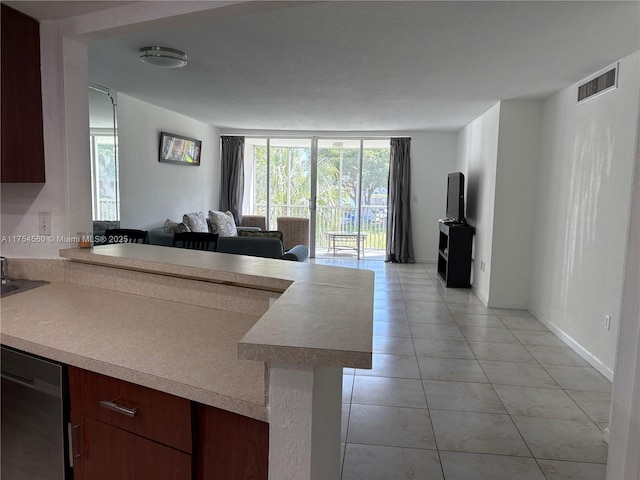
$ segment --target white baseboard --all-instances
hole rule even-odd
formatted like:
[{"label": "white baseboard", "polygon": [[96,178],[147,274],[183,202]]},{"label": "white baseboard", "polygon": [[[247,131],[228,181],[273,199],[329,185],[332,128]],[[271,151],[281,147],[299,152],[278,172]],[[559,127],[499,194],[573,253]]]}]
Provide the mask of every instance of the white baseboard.
[{"label": "white baseboard", "polygon": [[416,258],[418,257],[414,258],[415,263],[426,264],[437,264],[437,260],[425,258]]},{"label": "white baseboard", "polygon": [[613,382],[613,370],[602,363],[602,361],[596,357],[561,329],[553,323],[542,314],[534,309],[529,308],[529,312],[539,321],[546,326],[554,333],[575,352],[592,366],[610,381]]},{"label": "white baseboard", "polygon": [[491,303],[487,305],[490,308],[511,309],[526,310],[528,309],[528,308],[527,304],[517,303],[495,303]]}]

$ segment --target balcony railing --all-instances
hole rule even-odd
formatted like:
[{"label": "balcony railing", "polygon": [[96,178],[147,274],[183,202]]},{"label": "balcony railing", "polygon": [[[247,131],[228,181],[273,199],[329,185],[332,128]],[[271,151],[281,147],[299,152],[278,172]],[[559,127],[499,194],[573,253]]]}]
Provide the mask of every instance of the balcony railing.
[{"label": "balcony railing", "polygon": [[[357,208],[353,207],[318,206],[316,212],[316,253],[320,254],[328,251],[329,247],[327,232],[336,232],[357,233],[358,227]],[[384,251],[386,244],[387,216],[387,206],[381,205],[367,205],[360,208],[360,232],[366,234],[361,246],[366,256],[367,251]],[[270,212],[270,224],[269,228],[275,230],[278,216],[309,217],[309,210],[307,206],[287,205],[271,205]],[[254,205],[253,214],[258,215],[266,215],[266,205]]]}]

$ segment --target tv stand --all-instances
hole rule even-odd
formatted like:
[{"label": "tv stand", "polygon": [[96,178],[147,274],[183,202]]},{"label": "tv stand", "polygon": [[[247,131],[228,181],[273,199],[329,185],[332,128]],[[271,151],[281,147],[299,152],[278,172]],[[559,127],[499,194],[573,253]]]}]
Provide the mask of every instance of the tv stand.
[{"label": "tv stand", "polygon": [[438,276],[446,287],[459,288],[470,288],[472,253],[472,242],[475,229],[466,223],[455,223],[441,220],[439,223],[439,231]]}]

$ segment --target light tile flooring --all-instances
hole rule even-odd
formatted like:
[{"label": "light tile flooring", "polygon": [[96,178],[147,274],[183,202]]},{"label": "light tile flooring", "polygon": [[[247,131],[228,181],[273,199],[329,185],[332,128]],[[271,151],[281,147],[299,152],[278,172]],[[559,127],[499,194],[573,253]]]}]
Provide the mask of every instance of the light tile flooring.
[{"label": "light tile flooring", "polygon": [[487,309],[469,289],[444,289],[432,265],[395,265],[377,261],[318,258],[314,263],[369,269],[375,272],[373,370],[345,369],[343,377],[343,453],[342,480],[364,479],[529,480],[601,480],[605,478],[607,448],[602,432],[608,421],[611,384],[525,310]]}]

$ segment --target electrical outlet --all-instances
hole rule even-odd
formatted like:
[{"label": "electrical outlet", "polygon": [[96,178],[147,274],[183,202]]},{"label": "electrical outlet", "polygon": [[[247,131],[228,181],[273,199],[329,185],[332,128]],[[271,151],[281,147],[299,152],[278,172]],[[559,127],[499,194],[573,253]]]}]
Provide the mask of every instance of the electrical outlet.
[{"label": "electrical outlet", "polygon": [[52,212],[39,212],[38,215],[39,235],[49,236],[51,235],[52,221]]},{"label": "electrical outlet", "polygon": [[485,263],[486,262],[482,261],[480,263],[480,270],[483,272],[485,272]]},{"label": "electrical outlet", "polygon": [[607,314],[604,318],[604,326],[607,331],[611,330],[610,329],[611,323],[611,316]]}]

